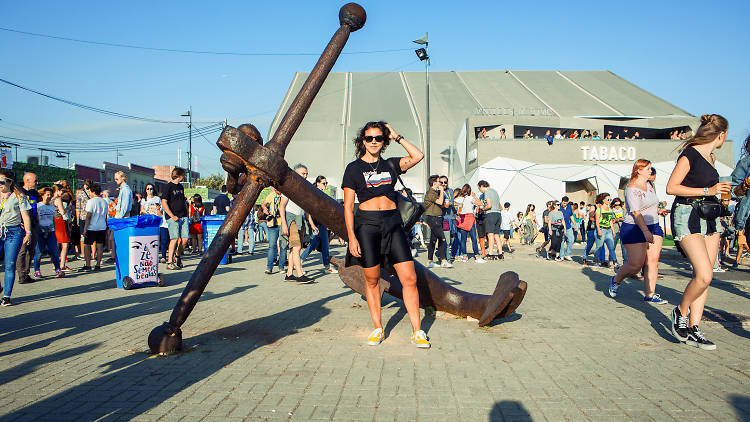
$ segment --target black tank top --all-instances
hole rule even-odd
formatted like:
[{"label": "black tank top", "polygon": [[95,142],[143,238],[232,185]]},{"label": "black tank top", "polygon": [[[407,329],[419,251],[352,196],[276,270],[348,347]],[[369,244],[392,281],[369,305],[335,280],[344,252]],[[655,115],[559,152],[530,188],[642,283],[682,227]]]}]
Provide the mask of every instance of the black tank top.
[{"label": "black tank top", "polygon": [[688,147],[679,155],[678,160],[684,156],[688,159],[690,169],[681,184],[686,187],[699,188],[711,187],[719,182],[719,174],[715,167],[709,162],[693,147]]}]

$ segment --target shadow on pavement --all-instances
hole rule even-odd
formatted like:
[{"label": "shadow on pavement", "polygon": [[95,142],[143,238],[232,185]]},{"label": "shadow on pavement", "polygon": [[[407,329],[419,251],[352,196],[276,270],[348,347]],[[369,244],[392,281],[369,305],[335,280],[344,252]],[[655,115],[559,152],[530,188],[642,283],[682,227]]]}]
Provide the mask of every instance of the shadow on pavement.
[{"label": "shadow on pavement", "polygon": [[735,409],[735,412],[739,421],[746,422],[750,422],[750,396],[735,395],[731,395],[730,398],[731,402]]},{"label": "shadow on pavement", "polygon": [[[118,298],[101,300],[80,304],[58,307],[52,307],[39,311],[21,314],[3,319],[3,326],[10,331],[0,334],[0,343],[41,335],[50,332],[60,331],[57,335],[32,342],[16,348],[0,352],[0,356],[7,356],[48,346],[58,339],[65,338],[125,320],[135,316],[141,316],[159,313],[172,308],[175,302],[175,297],[180,292],[173,290],[154,290],[150,292],[134,295],[127,294]],[[201,296],[201,301],[214,299],[239,293],[258,285],[249,285],[235,288],[227,292],[218,294],[207,291]]]},{"label": "shadow on pavement", "polygon": [[79,355],[90,351],[98,347],[102,343],[95,343],[78,347],[72,349],[62,350],[54,353],[29,360],[17,366],[0,371],[0,385],[8,383],[30,374],[42,366],[67,359],[75,357]]},{"label": "shadow on pavement", "polygon": [[[181,391],[204,380],[224,367],[266,345],[272,344],[285,337],[318,322],[332,311],[323,306],[328,302],[352,294],[344,292],[268,316],[247,321],[184,340],[184,352],[163,357],[140,353],[111,362],[106,375],[74,386],[0,418],[0,422],[22,418],[44,420],[55,414],[69,420],[129,420],[167,401]],[[176,406],[198,406],[181,401],[172,403]],[[204,391],[198,395],[209,396],[213,391]],[[143,333],[144,344],[148,333]]]},{"label": "shadow on pavement", "polygon": [[[111,288],[115,286],[115,280],[110,281],[105,281],[89,284],[74,286],[63,287],[56,290],[52,290],[33,295],[23,296],[22,301],[25,302],[33,302],[48,299],[52,299],[79,294],[94,292]],[[55,281],[59,281],[56,278]]]},{"label": "shadow on pavement", "polygon": [[[633,300],[627,298],[623,300],[622,296],[631,286],[627,278],[622,282],[617,300],[609,297],[608,292],[609,283],[612,276],[608,274],[603,274],[585,266],[580,272],[588,277],[593,284],[596,290],[601,292],[608,299],[613,301],[613,303],[625,305],[643,313],[656,333],[665,340],[674,343],[678,341],[671,335],[670,320],[658,309],[653,305],[639,301],[633,304]],[[678,303],[683,293],[657,284],[657,291],[663,299],[668,300],[670,304]],[[640,285],[643,282],[637,281]],[[663,306],[671,306],[669,305],[660,305]]]},{"label": "shadow on pavement", "polygon": [[[666,340],[674,343],[678,342],[671,334],[671,321],[657,306],[665,307],[667,311],[681,302],[683,292],[657,283],[656,292],[660,294],[663,299],[667,300],[670,304],[660,305],[651,305],[640,300],[642,296],[642,281],[632,281],[627,277],[622,283],[616,299],[611,299],[607,292],[611,276],[599,273],[589,268],[583,268],[582,273],[588,276],[597,290],[602,292],[607,298],[619,304],[625,305],[642,312],[650,322],[656,333]],[[748,317],[731,313],[705,304],[702,320],[717,322],[728,331],[740,337],[750,338],[750,332],[743,327],[742,321]],[[626,296],[635,284],[639,286],[634,289],[641,291],[638,299],[633,299]],[[716,280],[709,286],[709,297],[708,302],[710,302],[710,291]],[[726,285],[725,281],[717,284]]]},{"label": "shadow on pavement", "polygon": [[520,401],[504,400],[495,403],[488,416],[488,421],[493,422],[518,421],[533,421],[532,417]]}]

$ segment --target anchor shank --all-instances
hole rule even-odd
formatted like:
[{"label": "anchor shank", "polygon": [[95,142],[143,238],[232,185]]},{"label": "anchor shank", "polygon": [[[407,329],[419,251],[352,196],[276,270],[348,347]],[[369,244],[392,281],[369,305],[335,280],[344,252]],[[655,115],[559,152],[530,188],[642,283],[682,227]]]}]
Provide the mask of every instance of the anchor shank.
[{"label": "anchor shank", "polygon": [[210,245],[193,273],[171,315],[169,322],[173,327],[178,328],[183,324],[195,306],[227,250],[237,236],[238,232],[253,206],[264,186],[259,183],[249,183],[244,186],[236,200],[236,204],[230,210]]}]

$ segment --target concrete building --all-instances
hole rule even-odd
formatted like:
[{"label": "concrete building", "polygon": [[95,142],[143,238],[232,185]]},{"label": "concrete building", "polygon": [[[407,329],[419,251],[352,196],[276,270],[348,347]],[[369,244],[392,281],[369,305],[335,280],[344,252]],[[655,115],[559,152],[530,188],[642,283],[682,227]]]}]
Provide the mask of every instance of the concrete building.
[{"label": "concrete building", "polygon": [[[567,194],[573,198],[587,198],[605,190],[615,196],[629,175],[634,159],[647,158],[654,162],[657,169],[657,186],[660,197],[672,203],[663,190],[678,154],[679,142],[669,139],[672,132],[689,133],[698,127],[699,118],[608,71],[508,71],[430,72],[430,173],[447,175],[453,188],[469,182],[475,190],[477,180],[486,179],[501,194],[501,200],[511,202],[515,211],[532,202],[538,206]],[[356,73],[331,73],[321,89],[286,152],[286,160],[291,166],[300,161],[309,167],[311,178],[323,173],[334,186],[339,186],[345,166],[355,158],[352,140],[367,121],[385,120],[408,140],[426,152],[425,76],[423,72],[360,72]],[[269,139],[306,78],[308,73],[297,73],[270,127]],[[424,193],[427,175],[424,161],[405,175],[404,182],[417,193]],[[719,175],[728,176],[734,166],[731,141],[717,151]],[[619,139],[569,139],[577,131],[581,135],[584,130]],[[404,155],[400,145],[391,144],[384,156]],[[548,129],[553,137],[559,129],[561,138],[550,145],[543,138]]]}]

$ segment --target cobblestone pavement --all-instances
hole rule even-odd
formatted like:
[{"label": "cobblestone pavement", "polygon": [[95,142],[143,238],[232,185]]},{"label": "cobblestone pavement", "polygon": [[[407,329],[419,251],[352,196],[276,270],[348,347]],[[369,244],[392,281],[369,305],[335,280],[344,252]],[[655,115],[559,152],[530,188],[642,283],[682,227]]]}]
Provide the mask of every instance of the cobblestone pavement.
[{"label": "cobblestone pavement", "polygon": [[[642,282],[627,279],[615,301],[605,293],[612,270],[584,268],[575,262],[554,263],[535,258],[531,247],[521,247],[504,261],[482,264],[456,262],[456,268],[434,270],[459,289],[490,294],[501,271],[514,270],[529,283],[528,294],[516,313],[483,329],[465,318],[439,313],[422,321],[432,341],[432,350],[419,350],[409,344],[410,326],[401,302],[385,297],[383,315],[387,337],[379,347],[364,345],[372,326],[364,299],[343,286],[337,275],[323,275],[317,255],[305,264],[318,283],[305,285],[283,282],[281,274],[265,275],[264,247],[256,255],[236,257],[233,264],[221,266],[183,329],[185,351],[168,357],[150,356],[146,342],[149,331],[167,319],[198,259],[189,259],[183,271],[166,273],[167,286],[124,291],[114,288],[112,265],[99,272],[15,286],[13,306],[0,309],[0,420],[87,420],[196,421],[284,420],[451,421],[750,420],[750,323],[750,267],[717,275],[710,289],[704,332],[719,348],[706,352],[674,341],[669,332],[669,312],[678,301],[690,273],[688,265],[667,248],[657,290],[671,305],[656,306],[642,303]],[[48,263],[42,271],[52,273]]]}]

